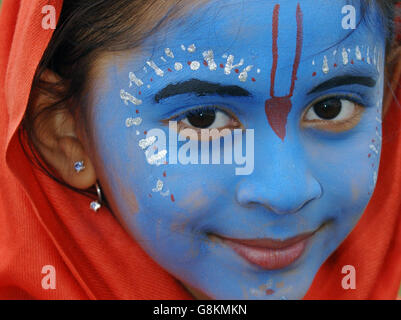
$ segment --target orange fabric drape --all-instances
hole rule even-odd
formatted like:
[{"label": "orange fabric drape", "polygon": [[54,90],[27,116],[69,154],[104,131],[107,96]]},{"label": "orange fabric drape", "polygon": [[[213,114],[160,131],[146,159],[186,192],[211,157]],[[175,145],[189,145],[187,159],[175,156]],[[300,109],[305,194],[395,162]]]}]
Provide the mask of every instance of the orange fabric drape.
[{"label": "orange fabric drape", "polygon": [[[18,138],[18,129],[26,108],[35,71],[52,34],[52,30],[43,30],[42,25],[42,8],[46,5],[53,5],[59,15],[63,0],[3,0],[0,17],[0,226],[0,299],[187,299],[191,298],[178,282],[152,260],[123,229],[108,210],[103,209],[96,215],[89,208],[89,199],[53,181],[33,165],[25,155]],[[401,137],[400,131],[401,111],[397,103],[393,103],[384,123],[383,150],[377,188],[365,214],[356,228],[341,246],[322,267],[306,297],[308,299],[395,299],[401,279]],[[343,265],[355,265],[357,272],[357,290],[344,291],[341,286],[341,269]],[[41,284],[43,276],[42,268],[47,265],[55,266],[56,273],[56,290],[44,290]],[[399,87],[396,95],[401,95]]]}]

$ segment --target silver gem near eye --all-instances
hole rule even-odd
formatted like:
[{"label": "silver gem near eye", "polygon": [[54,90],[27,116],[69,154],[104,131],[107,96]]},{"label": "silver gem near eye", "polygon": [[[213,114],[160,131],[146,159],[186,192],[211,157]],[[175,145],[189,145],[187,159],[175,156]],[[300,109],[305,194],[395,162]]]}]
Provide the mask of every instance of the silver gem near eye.
[{"label": "silver gem near eye", "polygon": [[317,103],[312,106],[308,111],[306,115],[306,120],[330,120],[341,121],[346,120],[352,118],[355,110],[356,104],[350,100],[334,98],[331,98]]}]

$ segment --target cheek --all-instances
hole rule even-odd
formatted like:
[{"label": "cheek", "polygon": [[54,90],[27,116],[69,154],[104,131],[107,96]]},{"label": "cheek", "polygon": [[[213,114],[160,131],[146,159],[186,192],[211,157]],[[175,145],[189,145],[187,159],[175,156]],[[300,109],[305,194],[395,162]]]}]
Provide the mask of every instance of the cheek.
[{"label": "cheek", "polygon": [[331,215],[333,219],[341,219],[341,227],[345,229],[353,226],[362,214],[368,203],[373,193],[377,179],[380,159],[381,143],[381,111],[379,106],[376,108],[370,108],[366,110],[361,120],[360,124],[345,136],[321,140],[315,136],[310,140],[306,144],[310,162],[310,167],[316,177],[322,185],[324,192],[324,198],[333,210]]}]

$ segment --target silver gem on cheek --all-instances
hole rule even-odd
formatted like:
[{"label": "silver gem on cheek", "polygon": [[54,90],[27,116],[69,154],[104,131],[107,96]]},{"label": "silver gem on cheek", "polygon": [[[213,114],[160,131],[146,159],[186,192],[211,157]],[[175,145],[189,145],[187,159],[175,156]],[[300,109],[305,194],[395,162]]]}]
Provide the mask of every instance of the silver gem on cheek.
[{"label": "silver gem on cheek", "polygon": [[138,117],[136,118],[130,118],[126,119],[126,127],[129,128],[133,126],[139,126],[142,122],[143,121],[142,118]]},{"label": "silver gem on cheek", "polygon": [[124,99],[124,103],[127,105],[128,105],[128,101],[135,105],[140,105],[142,104],[142,100],[138,99],[124,90],[122,88],[120,91],[120,96],[123,101]]},{"label": "silver gem on cheek", "polygon": [[149,147],[149,149],[145,151],[145,154],[147,161],[150,165],[154,165],[159,166],[165,163],[167,154],[168,153],[167,150],[163,150],[159,152],[156,154],[152,154],[152,151]]},{"label": "silver gem on cheek", "polygon": [[164,185],[163,181],[159,180],[158,180],[156,184],[156,187],[151,190],[156,193],[157,192],[159,192],[163,190]]},{"label": "silver gem on cheek", "polygon": [[145,139],[141,139],[139,142],[139,147],[144,150],[145,149],[154,144],[155,143],[157,138],[154,136],[150,136],[152,137],[149,137]]}]

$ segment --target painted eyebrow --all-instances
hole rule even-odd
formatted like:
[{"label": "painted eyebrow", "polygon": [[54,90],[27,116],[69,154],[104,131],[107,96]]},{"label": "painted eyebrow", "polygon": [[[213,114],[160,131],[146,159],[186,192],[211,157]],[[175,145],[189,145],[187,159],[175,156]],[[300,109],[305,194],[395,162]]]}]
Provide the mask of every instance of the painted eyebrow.
[{"label": "painted eyebrow", "polygon": [[375,87],[377,82],[373,77],[357,76],[346,75],[344,76],[340,76],[332,78],[322,83],[315,87],[310,91],[307,93],[310,94],[316,93],[337,87],[342,86],[348,85],[357,84],[368,87]]},{"label": "painted eyebrow", "polygon": [[247,97],[251,96],[250,92],[238,86],[233,86],[229,85],[227,86],[216,83],[209,82],[196,79],[192,79],[187,81],[186,81],[168,85],[157,93],[156,94],[154,100],[158,103],[162,100],[174,96],[189,93],[193,93],[198,96],[213,95],[225,96],[242,97]]}]

